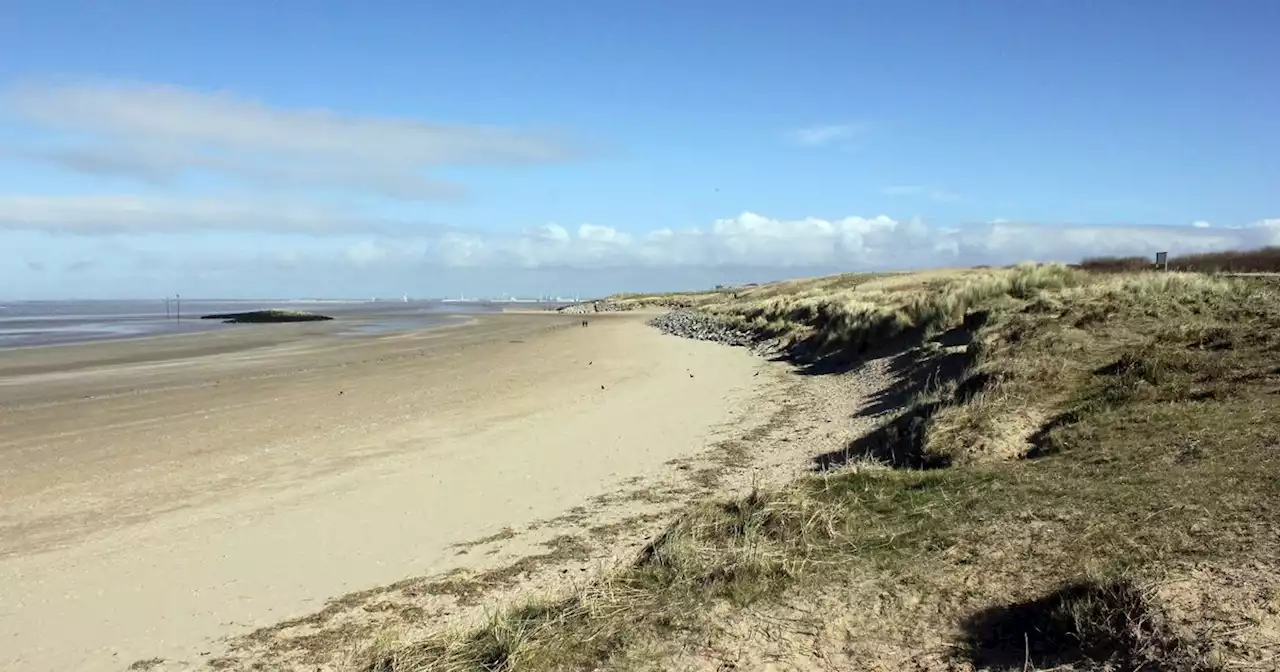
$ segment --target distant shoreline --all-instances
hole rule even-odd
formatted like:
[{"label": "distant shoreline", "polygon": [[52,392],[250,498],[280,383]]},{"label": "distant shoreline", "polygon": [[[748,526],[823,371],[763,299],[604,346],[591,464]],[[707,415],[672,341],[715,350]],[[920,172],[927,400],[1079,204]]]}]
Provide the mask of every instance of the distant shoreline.
[{"label": "distant shoreline", "polygon": [[175,313],[167,315],[162,303],[158,308],[153,301],[94,301],[90,302],[31,302],[9,305],[0,314],[0,352],[46,347],[63,347],[68,345],[220,333],[246,323],[263,322],[296,323],[290,328],[354,336],[406,332],[439,327],[469,316],[503,313],[498,306],[392,302],[328,304],[323,315],[333,320],[253,319],[258,315],[304,314],[291,308],[302,304],[251,302],[183,301],[181,320]]}]

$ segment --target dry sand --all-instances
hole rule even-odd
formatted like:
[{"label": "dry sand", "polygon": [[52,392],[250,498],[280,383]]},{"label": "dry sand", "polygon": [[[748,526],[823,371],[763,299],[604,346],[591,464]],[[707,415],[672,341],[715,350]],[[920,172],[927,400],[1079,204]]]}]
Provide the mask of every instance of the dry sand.
[{"label": "dry sand", "polygon": [[425,332],[378,337],[340,337],[324,325],[261,325],[227,333],[0,352],[0,670],[122,670],[138,659],[166,658],[168,667],[202,664],[235,636],[319,609],[331,597],[475,562],[453,545],[560,515],[636,480],[672,471],[671,461],[704,450],[725,425],[739,422],[769,376],[756,376],[768,364],[740,349],[662,336],[634,315],[592,316],[586,329],[578,316],[507,314]]}]

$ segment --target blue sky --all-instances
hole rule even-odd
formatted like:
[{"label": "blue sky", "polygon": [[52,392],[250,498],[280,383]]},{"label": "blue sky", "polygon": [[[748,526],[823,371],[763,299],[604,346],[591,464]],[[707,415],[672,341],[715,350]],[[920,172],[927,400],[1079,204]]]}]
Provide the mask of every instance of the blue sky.
[{"label": "blue sky", "polygon": [[1172,252],[1269,244],[1280,240],[1280,40],[1280,2],[1070,2],[1063,0],[732,3],[723,1],[383,3],[299,2],[46,2],[6,2],[0,27],[0,298],[149,296],[173,289],[190,296],[435,295],[459,292],[599,292],[769,278],[828,271],[1077,258],[1087,254]]}]

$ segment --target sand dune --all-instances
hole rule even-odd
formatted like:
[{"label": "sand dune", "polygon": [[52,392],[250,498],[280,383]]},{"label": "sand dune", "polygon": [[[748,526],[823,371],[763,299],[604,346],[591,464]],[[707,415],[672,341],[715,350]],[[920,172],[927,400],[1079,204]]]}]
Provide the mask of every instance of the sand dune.
[{"label": "sand dune", "polygon": [[481,317],[469,324],[406,335],[351,338],[311,325],[283,325],[224,333],[0,353],[0,638],[0,668],[31,670],[121,670],[135,660],[156,657],[197,664],[225,638],[318,608],[329,597],[467,563],[449,546],[576,507],[634,477],[661,474],[671,459],[703,449],[708,437],[753,395],[761,362],[741,350],[662,336],[631,315],[594,317],[586,329],[575,316],[507,314]]}]

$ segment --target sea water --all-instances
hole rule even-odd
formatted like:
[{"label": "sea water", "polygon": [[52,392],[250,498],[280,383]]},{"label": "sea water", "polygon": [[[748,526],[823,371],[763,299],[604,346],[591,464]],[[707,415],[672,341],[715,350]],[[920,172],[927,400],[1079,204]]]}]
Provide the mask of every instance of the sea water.
[{"label": "sea water", "polygon": [[180,304],[176,301],[136,300],[98,301],[30,301],[6,302],[0,305],[0,349],[9,348],[68,344],[101,340],[214,331],[232,328],[269,328],[273,325],[230,325],[217,320],[200,320],[200,315],[273,309],[297,310],[327,315],[335,318],[335,333],[378,334],[429,328],[456,322],[459,315],[493,312],[498,308],[484,304],[443,303],[436,301],[282,300],[221,300],[183,299]]}]

